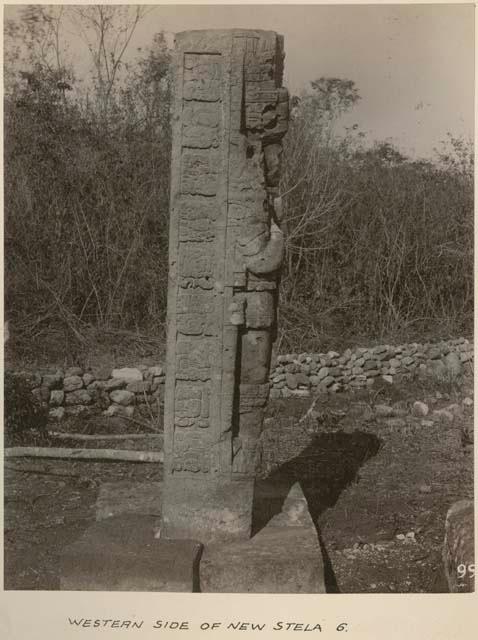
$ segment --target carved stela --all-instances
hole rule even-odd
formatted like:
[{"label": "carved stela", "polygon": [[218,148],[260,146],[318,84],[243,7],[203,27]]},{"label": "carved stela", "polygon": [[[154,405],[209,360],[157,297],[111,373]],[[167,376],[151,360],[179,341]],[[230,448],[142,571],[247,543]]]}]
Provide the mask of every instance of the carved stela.
[{"label": "carved stela", "polygon": [[189,31],[176,36],[174,99],[172,116],[173,136],[169,260],[167,352],[167,375],[165,405],[165,474],[162,501],[162,537],[196,538],[203,542],[250,537],[253,483],[258,461],[258,445],[269,388],[270,360],[276,325],[277,288],[284,248],[279,191],[282,139],[288,128],[288,92],[282,86],[284,52],[282,37],[273,32],[251,30]]}]

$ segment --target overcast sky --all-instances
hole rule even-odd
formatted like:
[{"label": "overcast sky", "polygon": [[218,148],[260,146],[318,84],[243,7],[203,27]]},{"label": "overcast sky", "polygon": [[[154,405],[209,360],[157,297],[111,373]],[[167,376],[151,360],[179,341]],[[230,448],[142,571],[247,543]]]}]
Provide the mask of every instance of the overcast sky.
[{"label": "overcast sky", "polygon": [[[363,99],[347,118],[347,124],[356,123],[373,139],[392,139],[403,150],[416,156],[428,156],[447,134],[473,136],[474,97],[474,8],[472,4],[383,5],[242,5],[180,6],[157,6],[139,26],[131,47],[147,46],[156,32],[162,30],[171,33],[189,29],[238,27],[272,29],[284,34],[286,52],[285,83],[291,92],[300,92],[310,81],[323,76],[332,76],[354,80]],[[74,50],[82,45],[74,44]]]}]

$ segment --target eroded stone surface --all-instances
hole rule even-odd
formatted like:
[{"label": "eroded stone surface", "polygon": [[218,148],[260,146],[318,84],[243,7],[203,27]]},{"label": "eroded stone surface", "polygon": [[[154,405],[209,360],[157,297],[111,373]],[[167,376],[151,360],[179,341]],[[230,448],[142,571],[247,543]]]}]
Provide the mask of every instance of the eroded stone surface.
[{"label": "eroded stone surface", "polygon": [[281,87],[283,68],[283,39],[274,32],[250,30],[183,32],[176,39],[171,198],[170,249],[168,310],[167,375],[165,401],[165,481],[163,499],[162,534],[172,537],[195,537],[203,541],[218,538],[246,538],[250,535],[253,480],[257,461],[257,445],[262,426],[263,408],[268,398],[271,349],[275,329],[277,282],[283,255],[283,235],[280,229],[281,206],[278,196],[282,139],[288,123],[288,93]]},{"label": "eroded stone surface", "polygon": [[[207,545],[204,549],[200,565],[200,588],[201,592],[232,593],[325,593],[324,566],[318,536],[310,514],[306,500],[298,483],[293,486],[285,497],[280,511],[269,520],[261,530],[249,540],[219,545]],[[261,512],[267,511],[267,503],[272,504],[278,499],[276,488],[280,493],[280,487],[269,487],[269,494],[262,490],[262,495],[256,496],[264,502]]]},{"label": "eroded stone surface", "polygon": [[470,592],[474,590],[474,508],[473,500],[461,500],[453,505],[448,511],[445,526],[445,536],[443,556],[446,578],[450,592]]},{"label": "eroded stone surface", "polygon": [[110,591],[134,591],[151,592],[155,591],[188,592],[198,591],[198,568],[202,547],[200,543],[192,540],[160,540],[155,537],[155,517],[136,514],[123,514],[104,519],[91,526],[80,539],[62,550],[60,559],[61,565],[61,590]]}]

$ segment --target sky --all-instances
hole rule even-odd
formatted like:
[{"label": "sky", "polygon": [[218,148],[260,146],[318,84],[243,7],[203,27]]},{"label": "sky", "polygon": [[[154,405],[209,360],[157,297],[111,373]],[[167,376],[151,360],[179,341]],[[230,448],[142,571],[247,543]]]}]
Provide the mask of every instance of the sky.
[{"label": "sky", "polygon": [[[131,43],[131,51],[148,45],[156,32],[163,30],[170,34],[189,29],[222,28],[238,27],[272,29],[284,35],[286,56],[284,83],[293,94],[308,87],[309,82],[322,76],[329,76],[354,80],[362,99],[344,121],[345,125],[358,124],[369,140],[390,140],[413,157],[428,157],[447,135],[474,137],[474,6],[470,4],[336,5],[294,5],[192,5],[157,6],[138,27]],[[70,37],[72,53],[81,61],[85,53],[81,42]]]}]

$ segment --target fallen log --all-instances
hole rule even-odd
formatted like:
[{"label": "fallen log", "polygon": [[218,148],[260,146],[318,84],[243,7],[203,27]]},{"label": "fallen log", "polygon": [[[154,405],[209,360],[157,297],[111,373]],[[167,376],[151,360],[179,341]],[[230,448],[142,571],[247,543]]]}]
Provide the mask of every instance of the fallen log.
[{"label": "fallen log", "polygon": [[65,440],[91,441],[104,440],[110,440],[114,441],[125,440],[133,440],[153,438],[163,438],[163,433],[133,434],[90,434],[68,433],[63,432],[49,431],[49,435],[58,439]]},{"label": "fallen log", "polygon": [[61,448],[39,447],[11,447],[4,450],[5,458],[32,457],[66,459],[115,461],[156,463],[164,461],[164,455],[162,451],[139,451],[104,449],[75,449]]},{"label": "fallen log", "polygon": [[4,469],[7,470],[19,473],[30,473],[40,475],[49,475],[58,477],[71,478],[82,478],[81,474],[79,474],[68,472],[61,472],[51,471],[48,469],[41,469],[26,467],[15,466],[15,462],[13,465],[4,464]]}]

